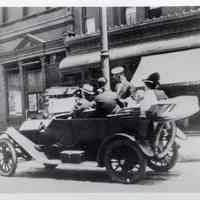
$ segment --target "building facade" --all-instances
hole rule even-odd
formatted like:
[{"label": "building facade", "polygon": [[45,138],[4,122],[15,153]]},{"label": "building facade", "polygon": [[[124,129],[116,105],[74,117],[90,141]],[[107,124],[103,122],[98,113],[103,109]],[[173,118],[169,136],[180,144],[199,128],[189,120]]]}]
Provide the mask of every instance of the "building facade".
[{"label": "building facade", "polygon": [[[0,88],[2,99],[0,102],[0,125],[3,128],[10,124],[17,125],[24,119],[28,110],[33,111],[38,111],[43,105],[43,94],[46,88],[59,85],[80,85],[86,82],[94,82],[102,73],[100,50],[101,52],[100,25],[101,13],[99,7],[60,7],[56,8],[46,7],[26,7],[10,8],[2,7],[0,11]],[[107,10],[109,49],[110,68],[122,64],[125,68],[127,77],[130,80],[140,66],[152,63],[152,71],[154,65],[158,65],[157,60],[154,55],[169,55],[169,58],[160,57],[160,66],[163,59],[174,61],[172,53],[179,52],[181,53],[175,57],[181,59],[183,52],[196,49],[197,51],[200,46],[199,39],[200,23],[200,12],[198,7],[109,7]],[[180,94],[194,94],[200,96],[199,91],[199,80],[192,80],[188,83],[183,80],[175,83],[169,80],[162,85],[171,97]],[[195,59],[189,56],[187,60]]]},{"label": "building facade", "polygon": [[73,30],[73,23],[72,8],[32,7],[4,7],[0,9],[0,57],[0,78],[1,83],[0,89],[2,98],[0,105],[0,120],[2,128],[10,124],[17,125],[25,118],[27,110],[36,111],[42,107],[43,103],[43,93],[46,88],[56,85],[59,85],[60,79],[59,71],[57,70],[59,62],[65,57],[64,37]]}]

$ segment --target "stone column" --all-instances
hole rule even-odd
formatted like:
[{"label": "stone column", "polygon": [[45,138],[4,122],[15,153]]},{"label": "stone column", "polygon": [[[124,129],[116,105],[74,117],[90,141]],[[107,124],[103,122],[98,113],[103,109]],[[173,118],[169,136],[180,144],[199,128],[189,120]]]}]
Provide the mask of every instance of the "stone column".
[{"label": "stone column", "polygon": [[42,87],[44,92],[46,88],[46,77],[47,79],[46,75],[47,71],[46,73],[46,63],[45,58],[46,60],[45,56],[41,56],[43,57],[40,57],[41,65],[42,81]]},{"label": "stone column", "polygon": [[6,74],[4,68],[4,66],[0,65],[0,93],[1,97],[0,106],[0,130],[5,129],[7,125],[8,113],[8,96],[7,91],[8,93],[7,87]]},{"label": "stone column", "polygon": [[22,108],[22,113],[25,118],[26,109],[27,109],[26,105],[26,101],[25,88],[25,82],[24,84],[25,80],[24,69],[22,61],[18,61],[19,70],[20,82],[21,92]]}]

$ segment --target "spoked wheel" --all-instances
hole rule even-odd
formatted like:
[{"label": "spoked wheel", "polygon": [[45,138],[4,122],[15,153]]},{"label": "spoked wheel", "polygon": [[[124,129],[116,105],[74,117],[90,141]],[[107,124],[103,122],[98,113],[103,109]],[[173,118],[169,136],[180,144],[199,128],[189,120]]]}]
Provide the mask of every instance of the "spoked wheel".
[{"label": "spoked wheel", "polygon": [[176,126],[174,122],[161,122],[163,123],[159,123],[158,125],[155,133],[156,137],[154,145],[155,149],[154,150],[156,154],[157,158],[163,158],[168,153],[174,142],[176,133]]},{"label": "spoked wheel", "polygon": [[17,158],[15,150],[12,144],[12,143],[8,142],[10,141],[6,139],[0,139],[0,175],[5,176],[12,176],[15,172],[17,165]]},{"label": "spoked wheel", "polygon": [[146,161],[140,149],[130,141],[128,140],[118,140],[113,142],[106,148],[104,160],[108,175],[110,176],[113,181],[130,184],[138,181],[144,177],[146,165]]},{"label": "spoked wheel", "polygon": [[148,161],[148,166],[152,169],[159,172],[165,172],[171,169],[176,164],[178,157],[178,148],[175,142],[171,147],[169,151],[164,157],[159,159],[160,158],[152,158],[149,160]]}]

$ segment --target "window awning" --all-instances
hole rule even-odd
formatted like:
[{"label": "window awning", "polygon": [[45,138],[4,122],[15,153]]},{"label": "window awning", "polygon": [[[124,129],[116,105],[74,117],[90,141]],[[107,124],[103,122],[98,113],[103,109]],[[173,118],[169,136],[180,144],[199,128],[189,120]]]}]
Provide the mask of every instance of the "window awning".
[{"label": "window awning", "polygon": [[[59,69],[62,71],[69,71],[75,68],[79,68],[81,66],[85,66],[99,63],[101,62],[101,58],[100,51],[97,51],[93,52],[85,54],[81,54],[70,56],[65,58],[60,62]],[[122,47],[110,49],[109,54],[110,61],[123,59],[132,58],[136,57],[138,53],[136,47],[131,45],[131,46]]]},{"label": "window awning", "polygon": [[186,82],[200,81],[200,49],[194,49],[192,50],[188,50],[171,53],[160,54],[158,55],[148,56],[142,57],[142,58],[138,67],[131,81],[135,86],[143,86],[143,82],[141,80],[145,78],[150,74],[154,72],[159,72],[160,74],[160,84],[164,84],[185,83]]},{"label": "window awning", "polygon": [[67,57],[62,60],[59,65],[59,69],[62,71],[63,70],[70,70],[75,67],[77,67],[77,68],[81,66],[94,64],[99,63],[100,63],[100,53],[99,51],[97,52],[98,51],[90,53],[85,54],[81,54]]},{"label": "window awning", "polygon": [[[109,50],[110,61],[144,56],[156,54],[159,52],[167,52],[171,51],[171,52],[188,48],[196,47],[200,47],[200,35],[200,34],[182,37],[175,37],[171,39],[166,40],[166,39],[154,41],[146,42],[138,44],[131,44],[127,46],[121,47],[116,47]],[[182,67],[192,63],[193,67],[196,69],[194,65],[196,66],[198,62],[197,62],[199,54],[199,50],[192,50],[183,52],[177,53],[172,53],[155,56],[144,57],[141,62],[141,65],[149,65],[149,71],[154,71],[153,64],[158,67],[163,66],[163,68],[171,66],[172,68],[177,65],[182,66]],[[59,67],[61,70],[66,70],[86,65],[91,65],[95,64],[100,63],[100,51],[95,51],[95,52],[77,55],[67,57],[62,60]],[[187,59],[183,59],[186,55]],[[157,70],[157,68],[154,69]]]}]

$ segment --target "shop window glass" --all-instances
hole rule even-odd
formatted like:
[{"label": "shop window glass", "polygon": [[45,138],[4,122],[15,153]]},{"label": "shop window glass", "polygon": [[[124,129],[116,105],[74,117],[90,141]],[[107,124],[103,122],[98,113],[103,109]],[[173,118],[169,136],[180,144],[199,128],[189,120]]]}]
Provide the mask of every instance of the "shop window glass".
[{"label": "shop window glass", "polygon": [[22,95],[20,87],[19,73],[9,73],[7,77],[8,77],[8,102],[9,116],[21,116],[22,114]]},{"label": "shop window glass", "polygon": [[39,92],[43,90],[42,75],[42,73],[40,69],[36,70],[29,70],[27,73],[27,84],[28,92]]},{"label": "shop window glass", "polygon": [[43,97],[42,93],[32,93],[28,94],[28,110],[32,112],[35,112],[40,110],[43,109],[44,98]]},{"label": "shop window glass", "polygon": [[74,73],[72,74],[67,74],[63,75],[63,85],[70,86],[77,86],[82,84],[82,78],[81,73]]}]

